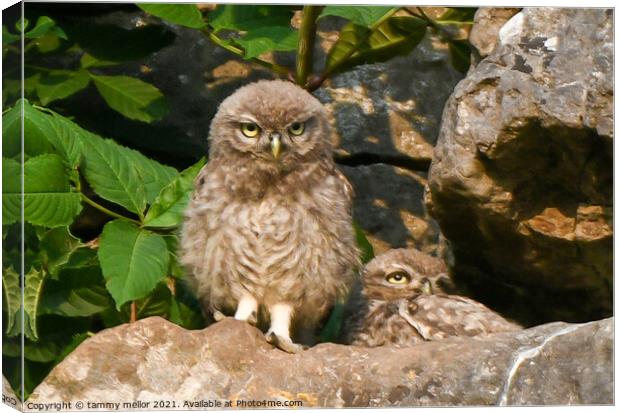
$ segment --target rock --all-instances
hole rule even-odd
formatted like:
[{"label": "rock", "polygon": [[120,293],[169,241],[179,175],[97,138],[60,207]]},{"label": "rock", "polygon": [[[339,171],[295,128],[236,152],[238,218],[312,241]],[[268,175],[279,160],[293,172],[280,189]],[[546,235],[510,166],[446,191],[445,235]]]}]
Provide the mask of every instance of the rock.
[{"label": "rock", "polygon": [[355,222],[362,226],[377,255],[395,247],[413,247],[421,250],[426,253],[438,255],[441,243],[438,242],[440,234],[438,225],[426,212],[422,201],[424,196],[424,188],[426,184],[426,178],[424,173],[417,173],[408,169],[396,167],[388,164],[375,164],[352,167],[344,166],[340,168],[352,184],[356,193],[353,211]]},{"label": "rock", "polygon": [[496,46],[500,29],[510,18],[521,10],[518,8],[498,8],[480,7],[476,12],[474,18],[474,23],[471,30],[469,38],[471,44],[475,49],[474,58],[474,63],[478,63],[480,59],[484,58],[492,53]]},{"label": "rock", "polygon": [[612,224],[613,156],[612,152],[613,62],[612,10],[599,9],[527,8],[510,19],[499,31],[499,43],[493,53],[479,63],[456,88],[446,105],[428,182],[427,205],[453,248],[456,276],[474,286],[480,300],[514,315],[530,325],[553,320],[586,321],[612,315],[612,283],[613,235]]},{"label": "rock", "polygon": [[22,404],[20,399],[16,395],[7,379],[2,375],[2,402],[7,405],[19,411],[23,410],[22,409]]},{"label": "rock", "polygon": [[[438,132],[444,103],[456,84],[464,76],[452,67],[447,46],[429,33],[410,55],[395,58],[387,62],[361,66],[328,80],[315,94],[327,107],[335,131],[334,142],[338,161],[356,189],[355,219],[369,236],[369,240],[378,253],[391,248],[413,246],[433,254],[441,247],[440,236],[436,222],[425,213],[422,190]],[[325,41],[322,47],[327,48],[331,45]]]},{"label": "rock", "polygon": [[357,407],[486,405],[613,404],[613,319],[581,324],[554,323],[519,332],[499,334],[482,339],[449,339],[402,349],[380,348],[373,349],[324,343],[296,355],[287,354],[267,344],[261,332],[245,323],[227,319],[200,331],[187,331],[156,316],[103,331],[83,343],[50,373],[43,383],[37,387],[26,403],[71,402],[74,408],[77,401],[96,403],[126,403],[141,401],[143,408],[153,408],[154,401],[171,401],[175,409],[204,408],[209,400],[224,403],[230,399],[234,408],[242,401],[301,401],[304,407]]}]

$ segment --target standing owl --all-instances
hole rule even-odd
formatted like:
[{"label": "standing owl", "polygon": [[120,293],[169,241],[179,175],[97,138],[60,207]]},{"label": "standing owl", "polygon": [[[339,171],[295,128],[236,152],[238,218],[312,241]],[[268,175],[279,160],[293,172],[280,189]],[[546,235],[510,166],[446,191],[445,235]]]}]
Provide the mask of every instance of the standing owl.
[{"label": "standing owl", "polygon": [[493,333],[520,330],[521,327],[505,319],[484,305],[466,297],[452,294],[457,291],[449,278],[445,264],[440,260],[413,249],[394,249],[372,259],[363,270],[360,295],[352,297],[347,305],[349,315],[345,321],[344,334],[344,343],[369,347],[384,346],[405,347],[426,341],[433,341],[455,336],[481,336]]},{"label": "standing owl", "polygon": [[181,244],[182,261],[190,271],[190,280],[206,310],[217,317],[227,313],[252,324],[269,322],[266,339],[287,352],[299,352],[303,347],[293,341],[314,336],[314,330],[336,301],[345,298],[359,262],[351,214],[352,188],[346,179],[336,168],[332,157],[331,134],[325,109],[312,95],[289,81],[258,81],[242,87],[222,102],[211,124],[209,161],[196,178],[194,193],[186,212]]}]

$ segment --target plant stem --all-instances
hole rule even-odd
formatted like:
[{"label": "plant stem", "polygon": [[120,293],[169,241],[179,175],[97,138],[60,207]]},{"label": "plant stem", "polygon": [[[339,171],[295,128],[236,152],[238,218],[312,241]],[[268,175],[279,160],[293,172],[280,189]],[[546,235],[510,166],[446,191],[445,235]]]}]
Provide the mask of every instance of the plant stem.
[{"label": "plant stem", "polygon": [[315,41],[317,24],[316,23],[317,18],[322,10],[324,6],[304,6],[302,13],[302,20],[299,34],[299,38],[297,50],[296,71],[295,80],[298,85],[305,87],[307,82],[308,76],[312,69],[314,45]]},{"label": "plant stem", "polygon": [[[232,53],[237,55],[241,57],[245,56],[243,49],[237,47],[231,44],[229,44],[214,33],[208,29],[202,29],[201,31],[208,36],[211,41],[217,45],[227,50]],[[283,66],[274,63],[268,62],[259,58],[251,58],[249,60],[269,69],[283,76],[287,76],[291,70]]]},{"label": "plant stem", "polygon": [[136,303],[135,301],[131,301],[130,308],[130,323],[133,323],[137,321],[137,312]]},{"label": "plant stem", "polygon": [[88,204],[110,216],[121,219],[128,220],[137,224],[137,225],[141,225],[141,222],[128,217],[126,217],[108,209],[92,200],[80,191],[81,198]]}]

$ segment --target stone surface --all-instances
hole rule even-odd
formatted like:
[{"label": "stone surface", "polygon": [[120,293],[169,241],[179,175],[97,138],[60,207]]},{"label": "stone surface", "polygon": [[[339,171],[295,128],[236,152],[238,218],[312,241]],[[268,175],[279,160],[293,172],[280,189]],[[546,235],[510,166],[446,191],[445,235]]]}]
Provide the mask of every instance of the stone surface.
[{"label": "stone surface", "polygon": [[2,375],[2,402],[8,406],[13,408],[17,410],[22,410],[22,404],[20,399],[16,395],[7,379]]},{"label": "stone surface", "polygon": [[[429,32],[421,44],[409,55],[395,58],[387,62],[361,66],[328,80],[315,94],[326,106],[330,114],[335,133],[334,140],[338,162],[345,166],[343,170],[355,187],[356,195],[354,210],[356,220],[369,236],[369,240],[377,253],[392,248],[413,246],[430,253],[436,253],[441,244],[437,223],[425,213],[421,190],[436,141],[444,103],[456,84],[464,76],[452,68],[447,47]],[[329,48],[329,41],[323,40],[322,47]]]},{"label": "stone surface", "polygon": [[263,400],[272,401],[302,400],[304,407],[342,407],[492,405],[613,404],[613,318],[581,325],[555,323],[513,333],[500,334],[481,339],[450,339],[402,349],[384,348],[371,349],[327,343],[316,346],[300,354],[292,355],[273,348],[266,343],[260,331],[244,323],[227,319],[200,331],[187,331],[156,316],[103,331],[86,341],[56,367],[25,403],[26,408],[33,403],[89,401],[95,403],[151,402],[164,400],[175,401],[177,409],[202,406],[185,404],[206,400],[233,401]]},{"label": "stone surface", "polygon": [[427,182],[425,174],[386,164],[375,164],[352,167],[344,166],[340,168],[353,185],[356,194],[353,212],[355,222],[362,226],[377,255],[397,246],[402,247],[414,247],[430,254],[440,255],[439,228],[437,224],[427,213],[422,202],[424,195],[424,188]]},{"label": "stone surface", "polygon": [[518,8],[499,8],[481,7],[476,12],[474,18],[474,23],[471,30],[469,38],[470,43],[475,48],[473,63],[475,64],[492,53],[497,44],[500,29],[510,18],[521,10]]},{"label": "stone surface", "polygon": [[500,42],[493,53],[479,63],[457,87],[446,105],[439,138],[429,176],[427,204],[453,248],[457,277],[476,285],[480,301],[503,308],[504,312],[522,312],[517,317],[530,324],[553,320],[586,321],[610,315],[612,310],[612,224],[613,156],[612,152],[613,58],[612,10],[599,9],[527,8],[510,19],[499,31]]}]

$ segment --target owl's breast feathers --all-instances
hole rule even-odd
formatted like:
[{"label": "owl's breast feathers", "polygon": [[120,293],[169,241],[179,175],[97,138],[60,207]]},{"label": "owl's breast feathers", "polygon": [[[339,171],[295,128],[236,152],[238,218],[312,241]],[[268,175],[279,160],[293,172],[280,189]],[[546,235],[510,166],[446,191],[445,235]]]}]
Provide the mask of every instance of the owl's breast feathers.
[{"label": "owl's breast feathers", "polygon": [[453,337],[474,337],[503,332],[516,331],[523,328],[505,319],[484,305],[466,297],[443,294],[422,295],[394,300],[370,300],[367,312],[359,320],[346,339],[350,344],[372,347],[385,345],[399,347],[411,346],[426,341],[433,341]]},{"label": "owl's breast feathers", "polygon": [[[351,222],[351,192],[335,168],[327,163],[319,163],[281,177],[267,186],[259,175],[256,185],[252,187],[253,173],[243,170],[243,166],[217,165],[207,166],[197,179],[197,188],[189,207],[183,237],[184,262],[188,264],[198,285],[199,295],[207,295],[211,305],[222,307],[234,307],[237,299],[246,291],[252,292],[264,305],[276,301],[289,301],[319,313],[345,295],[358,262],[358,254]],[[239,180],[246,171],[243,182]]]}]

